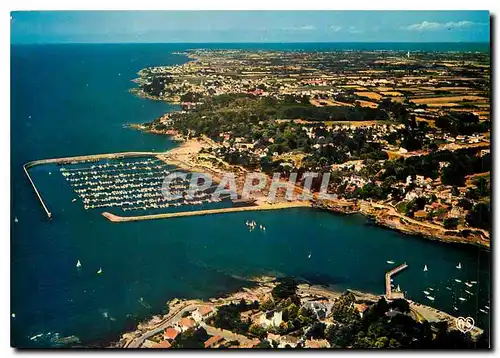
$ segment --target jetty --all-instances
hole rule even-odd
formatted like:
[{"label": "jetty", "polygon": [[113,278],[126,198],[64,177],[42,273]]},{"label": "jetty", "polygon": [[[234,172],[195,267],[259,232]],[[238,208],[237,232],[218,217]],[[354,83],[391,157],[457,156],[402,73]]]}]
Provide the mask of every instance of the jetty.
[{"label": "jetty", "polygon": [[386,299],[391,300],[400,298],[404,298],[404,293],[402,292],[393,292],[392,290],[391,281],[391,277],[396,274],[407,268],[409,266],[405,263],[389,271],[385,274],[385,286],[386,290],[385,293]]},{"label": "jetty", "polygon": [[44,201],[42,196],[29,173],[29,168],[39,165],[48,164],[75,164],[81,162],[87,162],[96,161],[104,159],[118,159],[138,157],[156,156],[165,153],[147,152],[121,152],[117,153],[98,154],[79,156],[44,159],[27,162],[23,165],[23,169],[41,204],[48,218],[52,219],[52,214]]},{"label": "jetty", "polygon": [[278,210],[292,208],[301,208],[310,207],[310,203],[306,201],[300,202],[287,202],[271,204],[264,204],[252,206],[238,207],[192,211],[188,211],[169,213],[154,214],[137,216],[120,216],[108,212],[104,212],[101,214],[109,220],[109,221],[118,223],[123,222],[163,219],[168,219],[180,217],[201,216],[217,214],[222,214],[238,212],[253,211]]}]

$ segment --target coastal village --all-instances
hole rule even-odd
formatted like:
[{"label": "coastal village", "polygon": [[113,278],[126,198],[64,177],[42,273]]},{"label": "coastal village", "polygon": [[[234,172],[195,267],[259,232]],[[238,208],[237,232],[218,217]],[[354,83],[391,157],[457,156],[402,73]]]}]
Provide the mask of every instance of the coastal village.
[{"label": "coastal village", "polygon": [[[396,348],[411,341],[415,331],[430,329],[425,336],[411,342],[414,347],[439,347],[439,342],[447,336],[461,346],[480,345],[483,331],[475,326],[468,334],[452,337],[457,328],[457,321],[454,317],[430,307],[404,299],[404,294],[396,289],[393,293],[390,282],[385,295],[380,297],[355,291],[340,293],[325,288],[304,283],[299,284],[292,279],[285,278],[277,280],[265,277],[259,279],[250,287],[224,297],[207,301],[174,299],[168,303],[168,314],[161,316],[156,316],[148,322],[140,324],[134,332],[124,334],[114,347],[127,348],[157,348],[161,349],[190,348],[208,349],[219,348],[365,348],[373,347],[384,348]],[[364,335],[362,326],[382,325],[399,324],[403,331],[408,330],[408,337],[391,333],[382,328],[376,333],[370,329]]]},{"label": "coastal village", "polygon": [[[305,172],[331,173],[329,191],[335,194],[335,200],[312,200],[314,207],[342,213],[363,213],[373,218],[376,223],[402,231],[447,241],[470,243],[489,248],[490,228],[491,159],[490,148],[490,78],[489,55],[482,53],[458,53],[378,51],[294,52],[225,50],[196,50],[185,53],[191,60],[183,65],[146,68],[139,72],[138,87],[131,90],[138,95],[181,105],[181,109],[139,126],[143,130],[171,135],[185,142],[168,156],[172,161],[183,162],[185,169],[202,168],[212,173],[230,170],[240,174],[250,170],[270,174],[280,172],[285,180],[293,172],[299,173],[299,184]],[[313,182],[313,191],[319,188],[319,182]]]}]

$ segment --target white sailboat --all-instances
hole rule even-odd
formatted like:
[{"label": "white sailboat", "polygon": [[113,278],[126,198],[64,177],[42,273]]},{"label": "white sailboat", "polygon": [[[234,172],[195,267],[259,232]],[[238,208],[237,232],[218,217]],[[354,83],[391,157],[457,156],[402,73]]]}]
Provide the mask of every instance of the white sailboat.
[{"label": "white sailboat", "polygon": [[401,292],[401,289],[399,285],[398,285],[396,289],[396,291]]},{"label": "white sailboat", "polygon": [[423,271],[425,272],[428,271],[427,265],[424,265]]},{"label": "white sailboat", "polygon": [[82,266],[80,260],[78,260],[76,264],[76,267],[79,268]]},{"label": "white sailboat", "polygon": [[97,272],[97,274],[102,274],[103,270],[102,272],[102,268],[100,268]]},{"label": "white sailboat", "polygon": [[469,287],[472,287],[474,285],[468,282],[465,282],[465,285]]},{"label": "white sailboat", "polygon": [[14,222],[17,223],[19,222],[17,221],[19,221],[17,217],[15,217]]},{"label": "white sailboat", "polygon": [[423,292],[425,295],[429,295],[431,293],[429,292],[424,290]]},{"label": "white sailboat", "polygon": [[463,282],[459,279],[455,279],[456,282],[460,283]]},{"label": "white sailboat", "polygon": [[482,309],[479,309],[479,311],[481,311],[483,313],[487,314],[488,312]]},{"label": "white sailboat", "polygon": [[395,262],[391,260],[390,260],[385,261],[389,264],[394,264]]},{"label": "white sailboat", "polygon": [[456,267],[457,269],[461,269],[462,267],[461,268],[461,264],[460,261]]},{"label": "white sailboat", "polygon": [[311,257],[311,252],[308,256],[308,259],[312,258]]},{"label": "white sailboat", "polygon": [[426,298],[432,301],[436,300],[435,299],[434,297],[430,296],[426,296]]},{"label": "white sailboat", "polygon": [[459,297],[459,300],[464,301],[466,301],[466,299],[462,297]]}]

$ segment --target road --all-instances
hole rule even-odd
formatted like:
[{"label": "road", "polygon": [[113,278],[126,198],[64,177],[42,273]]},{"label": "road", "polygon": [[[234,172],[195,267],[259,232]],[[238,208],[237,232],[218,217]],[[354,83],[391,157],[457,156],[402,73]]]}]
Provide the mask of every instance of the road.
[{"label": "road", "polygon": [[144,333],[139,337],[135,338],[130,342],[125,344],[123,348],[139,348],[143,344],[145,340],[159,333],[176,322],[180,320],[185,312],[189,312],[194,310],[199,307],[206,306],[206,302],[202,304],[190,304],[184,305],[179,308],[174,312],[170,314],[155,328]]}]

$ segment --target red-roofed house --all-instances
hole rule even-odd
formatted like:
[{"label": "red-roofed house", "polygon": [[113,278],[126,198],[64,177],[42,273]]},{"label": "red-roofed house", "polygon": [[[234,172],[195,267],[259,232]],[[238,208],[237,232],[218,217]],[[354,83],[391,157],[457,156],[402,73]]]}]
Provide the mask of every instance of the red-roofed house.
[{"label": "red-roofed house", "polygon": [[166,328],[164,332],[164,338],[167,340],[172,340],[176,338],[179,333],[179,331],[172,327],[168,327],[170,328]]},{"label": "red-roofed house", "polygon": [[199,307],[196,311],[195,310],[192,314],[193,319],[197,322],[201,322],[201,321],[209,316],[213,312],[213,308],[209,306],[201,306],[203,307]]},{"label": "red-roofed house", "polygon": [[222,340],[223,340],[223,337],[219,336],[211,336],[206,342],[205,340],[204,347],[207,348],[211,348],[213,347]]},{"label": "red-roofed house", "polygon": [[329,346],[329,344],[327,340],[323,339],[319,340],[306,340],[305,345],[306,348],[313,348],[317,349],[324,348],[328,348]]},{"label": "red-roofed house", "polygon": [[157,348],[164,349],[171,348],[171,344],[168,341],[164,340],[166,341],[161,341],[161,342],[156,344],[151,347],[153,348]]},{"label": "red-roofed house", "polygon": [[182,332],[183,332],[190,328],[195,326],[195,321],[192,320],[192,319],[185,317],[184,317],[177,323]]},{"label": "red-roofed house", "polygon": [[354,304],[354,306],[359,313],[362,318],[364,313],[369,307],[369,306],[365,304],[361,303],[362,304]]}]

